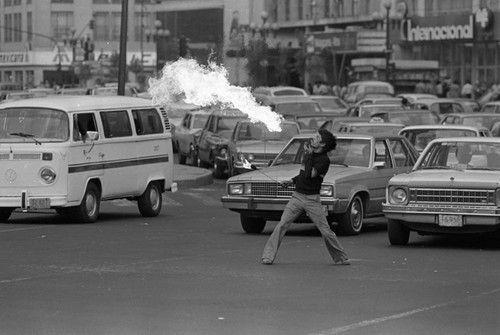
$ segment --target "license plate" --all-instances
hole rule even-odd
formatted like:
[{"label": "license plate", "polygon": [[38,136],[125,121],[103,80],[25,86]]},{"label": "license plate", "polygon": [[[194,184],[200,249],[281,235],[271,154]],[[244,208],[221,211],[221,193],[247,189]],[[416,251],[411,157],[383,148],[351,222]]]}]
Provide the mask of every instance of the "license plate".
[{"label": "license plate", "polygon": [[438,222],[440,226],[451,227],[459,227],[463,226],[463,220],[462,215],[439,215],[439,222]]},{"label": "license plate", "polygon": [[45,209],[50,208],[50,198],[30,198],[29,201],[29,207],[35,209]]}]

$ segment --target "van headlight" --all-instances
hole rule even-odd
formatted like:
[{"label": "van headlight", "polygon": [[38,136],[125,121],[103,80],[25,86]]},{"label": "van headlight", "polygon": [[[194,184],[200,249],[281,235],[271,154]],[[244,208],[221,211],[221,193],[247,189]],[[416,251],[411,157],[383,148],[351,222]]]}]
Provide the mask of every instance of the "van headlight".
[{"label": "van headlight", "polygon": [[50,184],[54,182],[56,178],[56,174],[54,170],[50,167],[43,167],[40,171],[40,177],[44,183],[45,182],[46,184]]},{"label": "van headlight", "polygon": [[407,204],[408,202],[408,192],[407,188],[399,186],[391,186],[389,189],[389,194],[388,192],[389,197],[389,201],[391,204],[402,205]]},{"label": "van headlight", "polygon": [[329,197],[333,197],[333,185],[322,185],[320,191],[320,196]]}]

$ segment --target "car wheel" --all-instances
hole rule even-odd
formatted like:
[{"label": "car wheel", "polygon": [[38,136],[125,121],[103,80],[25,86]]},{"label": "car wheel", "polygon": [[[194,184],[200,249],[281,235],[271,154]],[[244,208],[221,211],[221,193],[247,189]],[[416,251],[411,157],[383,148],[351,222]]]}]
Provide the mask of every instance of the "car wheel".
[{"label": "car wheel", "polygon": [[79,221],[85,223],[94,223],[97,219],[99,215],[100,205],[100,192],[98,188],[95,184],[91,182],[88,185],[83,198],[81,204],[75,208],[76,212],[76,216]]},{"label": "car wheel", "polygon": [[216,162],[214,162],[214,177],[219,179],[224,177],[224,168],[219,164]]},{"label": "car wheel", "polygon": [[364,212],[363,201],[359,195],[356,195],[351,202],[347,209],[346,213],[342,214],[339,219],[338,232],[343,235],[355,235],[359,234],[362,228],[363,224]]},{"label": "car wheel", "polygon": [[5,208],[0,208],[0,222],[2,223],[6,223],[10,217],[12,212],[13,212],[14,208],[9,208],[3,207]]},{"label": "car wheel", "polygon": [[391,245],[406,245],[409,241],[410,231],[401,221],[392,219],[388,219],[388,227],[387,225],[389,241]]},{"label": "car wheel", "polygon": [[264,229],[266,224],[266,220],[264,219],[240,215],[240,219],[243,230],[247,233],[252,234],[260,234]]},{"label": "car wheel", "polygon": [[150,182],[147,187],[143,194],[138,198],[138,207],[140,212],[142,216],[147,217],[153,217],[157,216],[160,212],[162,208],[162,194],[159,183],[155,182]]}]

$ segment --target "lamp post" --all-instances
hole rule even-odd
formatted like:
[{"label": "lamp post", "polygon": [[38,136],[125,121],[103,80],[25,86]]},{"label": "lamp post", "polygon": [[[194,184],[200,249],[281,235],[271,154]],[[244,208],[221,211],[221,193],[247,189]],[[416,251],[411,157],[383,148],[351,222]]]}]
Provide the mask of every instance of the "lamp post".
[{"label": "lamp post", "polygon": [[386,82],[390,82],[390,61],[392,50],[392,49],[390,41],[390,11],[392,4],[390,0],[385,0],[387,1],[384,1],[383,5],[386,10],[386,41],[385,60]]},{"label": "lamp post", "polygon": [[159,71],[162,69],[166,61],[167,51],[167,43],[171,33],[168,29],[163,29],[163,24],[161,20],[155,20],[155,30],[148,29],[145,31],[147,40],[148,42],[152,38],[156,45],[156,70]]}]

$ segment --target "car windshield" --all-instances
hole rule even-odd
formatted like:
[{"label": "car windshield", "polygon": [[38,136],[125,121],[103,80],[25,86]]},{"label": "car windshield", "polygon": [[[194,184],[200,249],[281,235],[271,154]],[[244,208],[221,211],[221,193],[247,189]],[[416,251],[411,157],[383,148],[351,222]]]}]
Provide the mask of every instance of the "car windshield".
[{"label": "car windshield", "polygon": [[9,108],[0,110],[0,143],[22,143],[30,141],[39,142],[54,142],[67,141],[69,137],[69,120],[67,114],[61,111],[41,108]]},{"label": "car windshield", "polygon": [[364,106],[360,109],[359,116],[362,117],[370,117],[374,114],[376,113],[389,111],[400,110],[402,109],[401,105],[395,104],[393,105],[384,105],[376,106],[378,105],[370,106]]},{"label": "car windshield", "polygon": [[[328,155],[330,159],[331,164],[336,165],[342,165],[362,167],[368,167],[370,162],[371,151],[371,141],[368,139],[341,139],[337,138],[337,146],[335,150],[330,151]],[[297,138],[290,142],[276,158],[272,165],[293,164],[301,164],[304,153],[304,143],[312,140],[308,138]]]},{"label": "car windshield", "polygon": [[500,114],[497,116],[487,116],[483,115],[483,116],[479,115],[479,116],[464,117],[463,122],[464,125],[468,125],[475,126],[484,127],[490,129],[493,124],[498,121],[500,121]]},{"label": "car windshield", "polygon": [[245,117],[222,117],[217,120],[217,127],[214,133],[218,133],[221,137],[228,139],[229,139],[238,121],[244,120],[247,118]]},{"label": "car windshield", "polygon": [[256,123],[252,123],[244,123],[240,125],[236,138],[237,141],[259,140],[266,141],[287,141],[300,132],[296,124],[281,124],[281,131],[274,132],[269,130],[265,124],[260,122]]},{"label": "car windshield", "polygon": [[420,163],[415,169],[447,169],[470,170],[500,170],[500,143],[474,142],[461,142],[452,141],[448,142],[443,142],[433,143],[424,154]]},{"label": "car windshield", "polygon": [[331,117],[317,115],[319,116],[297,116],[294,120],[298,123],[301,130],[317,130],[319,127],[321,125]]},{"label": "car windshield", "polygon": [[409,130],[402,132],[402,135],[406,137],[411,143],[413,145],[420,151],[424,149],[430,141],[438,138],[453,137],[473,137],[477,136],[476,132],[472,130],[446,129],[419,129],[417,130]]},{"label": "car windshield", "polygon": [[193,118],[193,127],[191,128],[202,128],[204,127],[209,116],[209,114],[195,114]]},{"label": "car windshield", "polygon": [[321,112],[321,110],[319,109],[317,104],[315,103],[291,102],[293,103],[288,103],[276,104],[274,109],[278,113],[284,115],[292,113],[305,113],[309,112],[310,113]]}]

